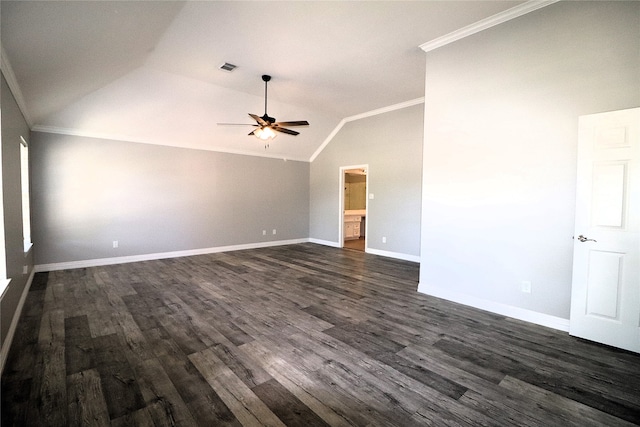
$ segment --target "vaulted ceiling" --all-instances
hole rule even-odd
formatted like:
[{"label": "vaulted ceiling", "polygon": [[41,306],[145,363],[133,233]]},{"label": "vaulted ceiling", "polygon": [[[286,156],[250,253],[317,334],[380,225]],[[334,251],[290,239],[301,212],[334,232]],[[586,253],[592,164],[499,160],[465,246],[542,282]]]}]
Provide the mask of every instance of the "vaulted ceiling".
[{"label": "vaulted ceiling", "polygon": [[[522,1],[198,1],[1,1],[0,6],[3,70],[16,94],[32,129],[184,147],[303,160],[309,160],[344,118],[423,97],[425,55],[419,45],[518,5]],[[264,114],[264,85],[260,75],[270,73],[268,113],[280,120],[308,120],[311,126],[298,128],[300,136],[280,135],[268,147],[250,135],[251,126],[217,126],[219,122],[252,124],[247,113]],[[225,61],[238,66],[232,73],[218,69]]]}]

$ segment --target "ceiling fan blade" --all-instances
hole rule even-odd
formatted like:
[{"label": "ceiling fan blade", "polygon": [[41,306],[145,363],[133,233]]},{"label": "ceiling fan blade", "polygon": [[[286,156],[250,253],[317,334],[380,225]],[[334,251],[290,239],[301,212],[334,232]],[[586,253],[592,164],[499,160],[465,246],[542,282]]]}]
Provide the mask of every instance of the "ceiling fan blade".
[{"label": "ceiling fan blade", "polygon": [[258,129],[251,131],[248,135],[250,136],[255,134],[255,131]]},{"label": "ceiling fan blade", "polygon": [[256,127],[258,126],[257,124],[239,123],[217,123],[217,125],[222,126],[252,126]]},{"label": "ceiling fan blade", "polygon": [[304,120],[306,121],[294,121],[278,122],[274,123],[275,125],[282,126],[307,126],[309,125],[308,121]]},{"label": "ceiling fan blade", "polygon": [[266,121],[261,117],[254,114],[249,113],[249,116],[255,120],[256,122],[262,126],[268,126],[270,123]]},{"label": "ceiling fan blade", "polygon": [[294,136],[299,134],[299,132],[277,126],[272,126],[271,128],[275,131],[281,132],[287,134],[294,135]]}]

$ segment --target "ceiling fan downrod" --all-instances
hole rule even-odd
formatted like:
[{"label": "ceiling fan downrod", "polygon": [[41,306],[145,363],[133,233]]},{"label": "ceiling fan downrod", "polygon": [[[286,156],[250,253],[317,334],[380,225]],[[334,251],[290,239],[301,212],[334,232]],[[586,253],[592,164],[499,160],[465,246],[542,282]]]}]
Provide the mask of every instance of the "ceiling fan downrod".
[{"label": "ceiling fan downrod", "polygon": [[267,111],[267,98],[268,100],[267,93],[267,89],[268,83],[271,79],[271,76],[267,75],[262,75],[262,79],[265,83],[265,104],[264,115],[262,119],[269,123],[272,123],[276,120],[268,116]]}]

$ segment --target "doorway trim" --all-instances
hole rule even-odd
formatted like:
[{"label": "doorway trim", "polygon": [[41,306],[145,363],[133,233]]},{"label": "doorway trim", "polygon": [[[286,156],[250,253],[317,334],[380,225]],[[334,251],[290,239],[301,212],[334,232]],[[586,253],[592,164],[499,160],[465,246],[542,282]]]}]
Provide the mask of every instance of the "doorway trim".
[{"label": "doorway trim", "polygon": [[346,171],[354,169],[366,169],[366,177],[365,184],[366,188],[365,201],[365,252],[368,252],[368,240],[367,240],[369,224],[369,194],[370,185],[369,181],[370,173],[370,168],[368,164],[355,164],[357,165],[343,166],[339,168],[339,199],[338,207],[339,211],[338,213],[339,225],[338,223],[339,236],[338,247],[343,248],[344,246],[344,216],[345,178]]}]

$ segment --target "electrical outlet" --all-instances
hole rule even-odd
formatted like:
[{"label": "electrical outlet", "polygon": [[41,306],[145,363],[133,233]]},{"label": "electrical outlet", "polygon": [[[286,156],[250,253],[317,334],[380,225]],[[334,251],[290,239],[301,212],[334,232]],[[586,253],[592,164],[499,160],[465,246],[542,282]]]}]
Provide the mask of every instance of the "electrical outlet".
[{"label": "electrical outlet", "polygon": [[119,242],[116,240],[114,240],[113,243],[113,248],[118,248],[119,246]]},{"label": "electrical outlet", "polygon": [[272,232],[273,235],[276,235],[276,229],[273,229]]},{"label": "electrical outlet", "polygon": [[266,236],[266,230],[262,230],[262,235],[265,236]]},{"label": "electrical outlet", "polygon": [[374,193],[370,193],[369,195],[369,199],[374,199]]},{"label": "electrical outlet", "polygon": [[382,243],[386,243],[387,240],[386,237],[383,236],[382,239]]},{"label": "electrical outlet", "polygon": [[522,281],[521,284],[521,291],[524,293],[531,293],[531,281]]}]

